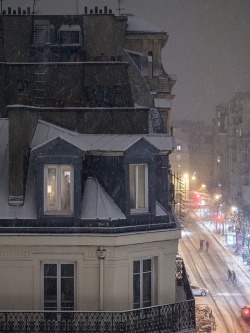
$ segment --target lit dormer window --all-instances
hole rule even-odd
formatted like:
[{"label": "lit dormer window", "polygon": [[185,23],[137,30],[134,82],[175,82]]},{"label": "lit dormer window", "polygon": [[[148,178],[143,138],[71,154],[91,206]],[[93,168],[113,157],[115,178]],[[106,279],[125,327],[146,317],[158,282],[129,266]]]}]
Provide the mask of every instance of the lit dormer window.
[{"label": "lit dormer window", "polygon": [[180,151],[181,149],[181,145],[177,145],[176,148],[177,151]]},{"label": "lit dormer window", "polygon": [[45,184],[44,199],[44,208],[45,214],[60,214],[73,215],[73,167],[70,165],[54,165],[46,164],[44,170],[44,180]]},{"label": "lit dormer window", "polygon": [[146,164],[130,164],[129,166],[129,170],[130,192],[130,209],[133,214],[133,212],[137,213],[140,211],[148,211],[148,165]]}]

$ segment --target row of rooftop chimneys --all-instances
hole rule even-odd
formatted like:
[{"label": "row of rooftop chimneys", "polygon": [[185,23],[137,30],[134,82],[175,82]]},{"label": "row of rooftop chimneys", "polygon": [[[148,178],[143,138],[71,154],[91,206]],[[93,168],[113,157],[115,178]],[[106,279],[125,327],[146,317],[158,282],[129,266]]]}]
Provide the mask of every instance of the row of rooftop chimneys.
[{"label": "row of rooftop chimneys", "polygon": [[[17,10],[15,9],[12,10],[11,6],[10,8],[9,6],[6,12],[6,10],[2,10],[2,15],[31,15],[31,8],[29,7],[26,8],[28,9],[23,9],[20,7],[19,6]],[[108,10],[107,6],[104,6],[104,9],[100,9],[96,6],[94,9],[90,9],[89,12],[89,14],[112,14],[112,9],[110,9]],[[88,14],[88,8],[86,7],[84,7],[84,14]]]}]

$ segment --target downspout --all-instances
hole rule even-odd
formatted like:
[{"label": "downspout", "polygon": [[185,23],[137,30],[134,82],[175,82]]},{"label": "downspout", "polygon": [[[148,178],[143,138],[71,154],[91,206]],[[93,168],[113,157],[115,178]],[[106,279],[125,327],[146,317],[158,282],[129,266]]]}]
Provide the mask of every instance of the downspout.
[{"label": "downspout", "polygon": [[103,311],[104,305],[104,259],[106,255],[106,249],[102,248],[104,247],[99,247],[97,250],[97,256],[99,259],[99,310],[102,311]]}]

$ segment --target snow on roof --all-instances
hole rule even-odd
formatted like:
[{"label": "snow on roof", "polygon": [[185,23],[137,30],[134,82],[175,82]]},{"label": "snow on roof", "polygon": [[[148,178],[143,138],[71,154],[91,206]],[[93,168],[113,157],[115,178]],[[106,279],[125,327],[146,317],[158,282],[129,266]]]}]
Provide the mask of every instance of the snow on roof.
[{"label": "snow on roof", "polygon": [[61,128],[61,127],[39,120],[35,133],[32,140],[31,147],[34,150],[40,146],[54,139],[59,136],[66,141],[84,151],[91,151],[114,152],[119,152],[123,153],[142,138],[143,138],[151,144],[161,151],[171,151],[173,147],[173,142],[172,137],[165,134],[154,134],[136,135],[122,134],[81,134]]},{"label": "snow on roof", "polygon": [[165,31],[154,25],[150,23],[132,15],[127,15],[127,29],[125,29],[129,32],[135,32],[154,33],[166,33]]},{"label": "snow on roof", "polygon": [[154,105],[155,107],[164,108],[171,108],[172,106],[172,102],[169,100],[158,98],[154,98]]},{"label": "snow on roof", "polygon": [[92,220],[100,219],[98,220],[121,219],[126,219],[126,217],[119,208],[114,202],[113,200],[99,183],[96,178],[88,178],[86,181],[84,191],[82,202],[81,211],[81,219],[86,220]]},{"label": "snow on roof", "polygon": [[156,216],[164,216],[168,215],[168,213],[156,200]]}]

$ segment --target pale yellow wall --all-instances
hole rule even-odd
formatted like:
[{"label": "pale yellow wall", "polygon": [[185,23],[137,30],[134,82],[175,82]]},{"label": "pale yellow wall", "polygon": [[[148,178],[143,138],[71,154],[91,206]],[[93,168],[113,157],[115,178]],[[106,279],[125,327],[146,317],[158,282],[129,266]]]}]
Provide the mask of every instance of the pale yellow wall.
[{"label": "pale yellow wall", "polygon": [[33,310],[33,288],[34,282],[33,273],[34,269],[32,263],[26,262],[23,258],[17,261],[10,258],[0,261],[0,309],[9,310],[7,309],[16,310],[25,309],[29,310]]}]

